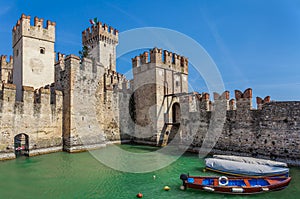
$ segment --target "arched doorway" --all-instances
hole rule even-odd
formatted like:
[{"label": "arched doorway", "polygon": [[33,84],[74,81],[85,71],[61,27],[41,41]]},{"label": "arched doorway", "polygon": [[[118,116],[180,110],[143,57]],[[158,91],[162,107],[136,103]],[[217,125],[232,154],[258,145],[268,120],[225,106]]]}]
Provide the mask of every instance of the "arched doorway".
[{"label": "arched doorway", "polygon": [[16,157],[25,156],[29,156],[29,136],[23,133],[21,134],[19,134],[14,137],[14,141],[15,153]]},{"label": "arched doorway", "polygon": [[180,122],[180,120],[181,114],[179,102],[178,104],[177,102],[173,104],[172,109],[172,123],[175,124],[179,124]]}]

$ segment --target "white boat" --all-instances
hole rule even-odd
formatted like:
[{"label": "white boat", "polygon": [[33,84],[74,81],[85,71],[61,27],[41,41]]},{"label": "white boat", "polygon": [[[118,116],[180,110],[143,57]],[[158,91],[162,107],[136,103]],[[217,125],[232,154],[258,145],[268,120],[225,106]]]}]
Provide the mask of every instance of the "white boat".
[{"label": "white boat", "polygon": [[229,160],[225,159],[211,158],[207,158],[205,159],[206,169],[209,170],[229,175],[244,176],[255,176],[259,177],[268,176],[289,176],[289,168],[276,166],[272,166],[264,164],[262,164],[262,161],[259,165],[256,161],[248,163],[250,162],[248,162]]}]

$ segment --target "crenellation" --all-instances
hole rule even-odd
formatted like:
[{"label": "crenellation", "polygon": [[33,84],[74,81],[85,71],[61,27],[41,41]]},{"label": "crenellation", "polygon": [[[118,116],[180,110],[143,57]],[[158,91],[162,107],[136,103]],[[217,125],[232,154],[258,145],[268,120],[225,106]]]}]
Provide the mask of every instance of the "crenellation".
[{"label": "crenellation", "polygon": [[236,109],[239,110],[243,111],[244,110],[251,110],[252,108],[252,90],[253,89],[249,88],[247,89],[243,92],[239,91],[240,90],[235,90],[236,105]]},{"label": "crenellation", "polygon": [[2,100],[9,102],[15,102],[16,94],[16,85],[12,84],[4,83],[2,85]]},{"label": "crenellation", "polygon": [[[150,67],[148,64],[153,64],[179,72],[187,75],[188,73],[188,59],[175,53],[170,52],[166,50],[162,51],[163,50],[156,47],[152,49],[150,49],[150,61],[149,58],[149,52],[145,51],[144,53],[139,55],[132,58],[132,62],[133,72],[135,73],[142,72],[146,70]],[[142,65],[144,66],[139,69],[134,69],[141,66],[143,66]]]},{"label": "crenellation", "polygon": [[188,58],[184,57],[181,57],[181,72],[186,73],[184,74],[188,74]]},{"label": "crenellation", "polygon": [[234,99],[231,99],[229,102],[229,110],[236,110],[236,104]]},{"label": "crenellation", "polygon": [[39,28],[43,27],[44,18],[43,20],[43,18],[34,17],[34,26],[38,27]]},{"label": "crenellation", "polygon": [[[242,153],[252,156],[259,156],[268,159],[275,159],[298,165],[297,161],[300,159],[299,150],[296,149],[300,142],[298,134],[294,132],[300,129],[298,123],[300,119],[299,114],[300,106],[300,102],[271,102],[269,95],[263,99],[261,98],[257,98],[258,104],[265,103],[262,109],[248,111],[249,109],[240,106],[240,109],[235,110],[234,105],[234,99],[230,99],[230,109],[226,113],[225,123],[221,132],[220,138],[212,150],[213,153],[233,154],[234,153],[238,155]],[[193,141],[190,148],[191,151],[198,151],[204,140],[210,125],[209,124],[212,116],[210,111],[208,111],[197,113],[191,111],[189,112],[182,112],[183,116],[181,117],[185,118],[182,133],[183,139],[187,139],[190,133],[190,129],[194,127],[194,122],[201,120],[200,125],[197,130],[196,136],[192,137]],[[236,91],[236,97],[238,101],[247,102],[251,99],[252,90],[248,89],[244,92]],[[214,98],[219,99],[220,95],[215,95]],[[290,156],[285,155],[287,150]],[[224,95],[225,99],[229,98]]]},{"label": "crenellation", "polygon": [[1,104],[0,113],[11,114],[12,114],[15,112],[16,98],[16,86],[13,84],[2,83],[1,97],[0,104]]},{"label": "crenellation", "polygon": [[3,69],[8,69],[12,70],[13,66],[13,56],[10,55],[9,58],[8,62],[7,59],[7,55],[1,55],[0,60],[0,68]]},{"label": "crenellation", "polygon": [[210,98],[210,94],[208,93],[204,93],[206,92],[202,93],[199,97],[199,106],[200,110],[209,111],[211,110],[210,102],[211,104]]},{"label": "crenellation", "polygon": [[156,48],[151,49],[150,52],[150,63],[162,63],[162,49],[159,49],[155,47]]},{"label": "crenellation", "polygon": [[230,105],[229,101],[230,95],[229,91],[227,91],[223,92],[220,96],[220,94],[215,92],[213,93],[214,97],[214,101],[224,101],[226,106],[226,110],[230,110]]},{"label": "crenellation", "polygon": [[54,51],[55,37],[55,23],[48,21],[45,28],[43,19],[36,17],[33,19],[34,23],[35,24],[31,25],[31,17],[24,14],[22,14],[20,18],[12,32],[13,38],[13,43],[13,83],[16,84],[17,90],[17,101],[22,101],[22,86],[25,85],[34,87],[35,89],[47,84],[49,84],[55,81],[55,70],[53,66],[55,65],[55,55]]},{"label": "crenellation", "polygon": [[122,84],[126,79],[124,75],[116,72],[116,71],[111,70],[109,69],[105,69],[104,80],[105,85],[107,90],[114,90],[112,89],[116,86],[120,89],[122,89]]},{"label": "crenellation", "polygon": [[214,99],[215,100],[229,100],[230,95],[229,91],[227,91],[223,92],[220,96],[220,94],[215,92],[213,93]]},{"label": "crenellation", "polygon": [[174,64],[176,69],[179,70],[180,70],[181,66],[181,56],[177,54],[174,53],[173,55],[173,59],[174,63],[172,64]]},{"label": "crenellation", "polygon": [[1,67],[5,67],[8,63],[7,59],[7,55],[1,55],[0,59],[1,63],[0,62],[1,66]]},{"label": "crenellation", "polygon": [[46,29],[50,30],[48,29],[54,29],[52,28],[56,27],[56,23],[49,20],[48,19],[46,25]]},{"label": "crenellation", "polygon": [[103,23],[99,22],[95,25],[94,25],[90,28],[89,28],[82,32],[82,45],[88,49],[88,57],[90,57],[94,59],[98,62],[102,64],[105,68],[110,69],[116,71],[116,47],[118,44],[118,31],[115,29],[105,24],[101,25]]},{"label": "crenellation", "polygon": [[13,82],[13,58],[14,57],[10,56],[8,62],[7,60],[7,56],[5,55],[1,55],[0,60],[0,78],[1,82],[5,83],[9,83],[12,84]]},{"label": "crenellation", "polygon": [[140,66],[141,65],[140,56],[134,56],[136,57],[132,58],[132,63],[133,69]]},{"label": "crenellation", "polygon": [[108,25],[106,24],[103,25],[103,30],[106,32],[108,32]]},{"label": "crenellation", "polygon": [[65,61],[66,55],[59,52],[57,54],[57,60],[56,64],[59,63],[63,63]]},{"label": "crenellation", "polygon": [[164,64],[166,64],[170,66],[172,65],[173,61],[172,62],[172,57],[173,53],[171,52],[166,51],[168,50],[164,50]]},{"label": "crenellation", "polygon": [[111,34],[115,34],[115,31],[113,27],[109,26],[109,31]]},{"label": "crenellation", "polygon": [[95,25],[93,25],[90,29],[90,27],[83,31],[82,34],[82,42],[84,46],[86,46],[90,45],[96,41],[104,41],[104,42],[117,44],[118,42],[118,30],[117,30],[112,27],[107,25],[108,24],[103,24],[103,26],[101,22],[99,22]]},{"label": "crenellation", "polygon": [[267,103],[270,103],[271,101],[271,100],[270,96],[267,96],[263,99],[259,97],[256,97],[257,109],[260,110],[261,110],[263,106]]},{"label": "crenellation", "polygon": [[30,102],[30,100],[33,104],[34,102],[34,93],[35,91],[33,87],[27,86],[22,86],[23,96],[22,94],[23,100],[21,101],[26,102]]},{"label": "crenellation", "polygon": [[147,64],[148,62],[149,56],[148,52],[144,52],[144,53],[140,55],[141,64]]},{"label": "crenellation", "polygon": [[44,19],[40,19],[37,17],[34,18],[34,24],[35,25],[31,26],[31,17],[24,14],[23,13],[15,26],[14,25],[13,32],[13,46],[15,46],[19,40],[23,37],[33,37],[44,40],[52,42],[55,42],[55,29],[56,23],[48,20],[46,25],[44,28]]}]

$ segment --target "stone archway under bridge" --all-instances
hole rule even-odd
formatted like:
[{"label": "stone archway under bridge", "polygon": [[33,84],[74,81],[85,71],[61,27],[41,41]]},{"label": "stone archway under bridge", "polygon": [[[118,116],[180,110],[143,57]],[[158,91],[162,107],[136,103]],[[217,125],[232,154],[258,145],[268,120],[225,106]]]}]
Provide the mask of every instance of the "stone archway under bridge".
[{"label": "stone archway under bridge", "polygon": [[23,156],[29,156],[29,136],[27,134],[21,133],[17,135],[14,138],[14,149],[16,157],[17,158]]},{"label": "stone archway under bridge", "polygon": [[169,114],[171,114],[170,120],[172,121],[170,122],[165,124],[163,131],[163,137],[162,146],[165,146],[172,141],[179,132],[180,130],[181,111],[179,102],[174,102],[170,108],[169,110]]}]

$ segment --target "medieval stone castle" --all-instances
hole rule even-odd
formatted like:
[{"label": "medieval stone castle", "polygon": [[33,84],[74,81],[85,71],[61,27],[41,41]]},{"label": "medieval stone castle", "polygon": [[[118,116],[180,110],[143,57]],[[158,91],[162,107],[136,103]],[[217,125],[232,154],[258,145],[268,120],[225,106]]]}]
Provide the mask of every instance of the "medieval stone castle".
[{"label": "medieval stone castle", "polygon": [[[201,147],[209,128],[213,125],[210,121],[215,114],[218,102],[224,103],[225,113],[220,129],[221,136],[216,139],[216,144],[213,150],[230,154],[242,154],[281,160],[293,164],[300,165],[300,102],[271,102],[269,96],[262,99],[257,96],[257,109],[252,107],[252,90],[248,89],[244,92],[235,90],[235,99],[230,99],[228,90],[221,94],[214,93],[212,102],[208,93],[188,92],[188,58],[156,47],[132,59],[133,80],[127,80],[125,76],[116,71],[116,48],[118,44],[118,31],[100,22],[82,32],[82,45],[88,47],[89,56],[82,58],[72,55],[66,56],[60,53],[56,55],[54,49],[56,24],[50,21],[46,21],[46,28],[43,20],[36,17],[32,21],[31,17],[23,14],[12,30],[13,54],[7,61],[7,56],[2,55],[0,65],[1,78],[0,95],[0,159],[12,159],[22,155],[27,155],[31,156],[58,151],[77,152],[101,147],[113,143],[123,143],[127,142],[165,146],[173,141],[179,145],[187,140],[192,140],[189,146],[189,150],[197,151]],[[197,134],[190,133],[195,129]]]}]

